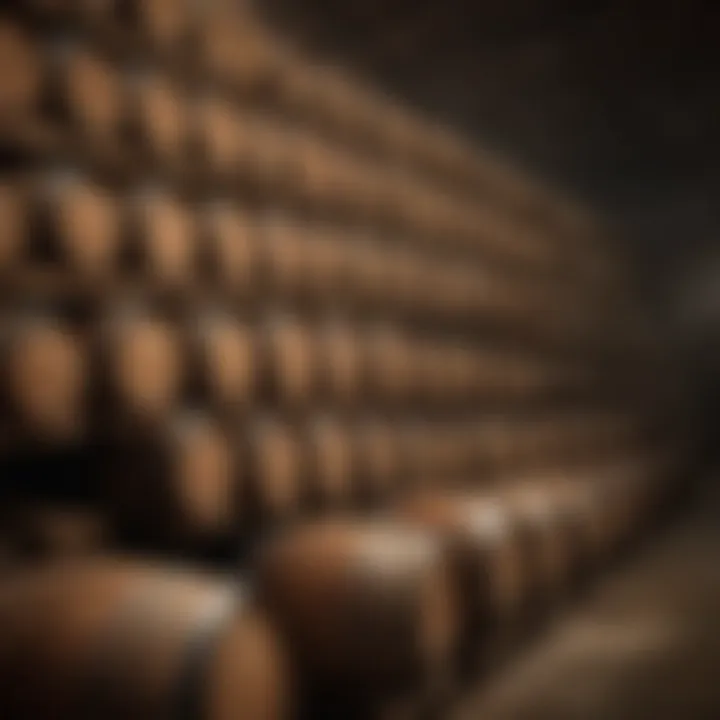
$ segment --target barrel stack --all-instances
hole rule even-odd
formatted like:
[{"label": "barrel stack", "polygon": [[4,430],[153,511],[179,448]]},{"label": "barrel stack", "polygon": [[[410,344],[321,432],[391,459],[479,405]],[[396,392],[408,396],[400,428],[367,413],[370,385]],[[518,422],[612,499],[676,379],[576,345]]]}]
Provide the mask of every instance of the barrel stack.
[{"label": "barrel stack", "polygon": [[105,2],[26,0],[8,3],[0,19],[0,55],[7,70],[0,91],[0,515],[0,714],[11,719],[171,718],[272,720],[289,717],[418,717],[441,712],[482,669],[514,648],[645,529],[671,498],[686,452],[672,379],[602,227],[591,215],[451,132],[297,49],[242,3],[135,0]]}]

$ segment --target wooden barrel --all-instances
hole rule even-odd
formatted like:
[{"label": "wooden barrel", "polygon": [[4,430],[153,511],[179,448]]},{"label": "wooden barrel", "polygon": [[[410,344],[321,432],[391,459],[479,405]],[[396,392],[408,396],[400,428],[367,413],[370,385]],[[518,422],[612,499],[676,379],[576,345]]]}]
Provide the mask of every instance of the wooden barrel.
[{"label": "wooden barrel", "polygon": [[122,307],[104,317],[94,329],[95,360],[93,370],[95,386],[93,395],[95,402],[95,412],[97,419],[110,426],[154,423],[169,415],[178,400],[182,386],[183,372],[181,337],[177,328],[156,315],[148,308]]},{"label": "wooden barrel", "polygon": [[271,319],[265,328],[264,341],[261,358],[264,385],[268,393],[268,399],[282,406],[294,409],[307,405],[313,398],[317,382],[317,360],[314,350],[313,338],[307,326],[291,318],[276,317]]},{"label": "wooden barrel", "polygon": [[332,201],[334,190],[334,184],[337,180],[336,165],[336,158],[324,142],[316,136],[309,133],[301,133],[296,136],[293,142],[293,148],[300,170],[297,187],[294,192],[298,200],[304,206],[316,211],[323,210],[332,215]]},{"label": "wooden barrel", "polygon": [[5,443],[14,440],[32,443],[63,443],[78,439],[86,426],[87,376],[87,362],[85,346],[77,332],[60,318],[42,314],[20,313],[2,318],[0,341],[0,409]]},{"label": "wooden barrel", "polygon": [[324,511],[348,505],[353,497],[352,477],[352,449],[346,428],[336,419],[328,417],[320,417],[309,424],[305,439],[305,447],[306,459],[304,464],[306,491],[312,506]]},{"label": "wooden barrel", "polygon": [[231,314],[211,310],[205,311],[199,308],[188,321],[186,340],[190,394],[205,404],[231,415],[248,408],[256,391],[257,371],[257,357],[256,336],[252,328],[239,322]]},{"label": "wooden barrel", "polygon": [[257,225],[249,214],[229,202],[218,202],[203,208],[199,215],[199,253],[202,276],[211,286],[219,286],[239,298],[249,298],[257,288],[258,248]]},{"label": "wooden barrel", "polygon": [[416,378],[415,382],[417,387],[418,399],[425,405],[432,407],[442,407],[447,401],[447,380],[442,349],[427,338],[423,338],[416,342],[415,347],[413,367]]},{"label": "wooden barrel", "polygon": [[625,547],[627,543],[647,522],[652,513],[654,501],[658,488],[659,475],[657,461],[644,457],[626,457],[603,468],[602,473],[598,480],[598,491],[604,506],[606,529],[606,545],[611,554]]},{"label": "wooden barrel", "polygon": [[123,269],[130,278],[143,280],[164,287],[184,287],[198,277],[198,260],[196,230],[193,216],[180,201],[162,189],[151,189],[129,198],[126,205],[124,241],[122,253]]},{"label": "wooden barrel", "polygon": [[465,460],[463,453],[461,427],[437,423],[429,426],[426,430],[426,436],[425,449],[420,454],[426,465],[426,474],[430,477],[432,485],[443,483],[449,486],[463,479],[468,471],[464,464]]},{"label": "wooden barrel", "polygon": [[90,180],[72,172],[58,172],[32,178],[25,186],[24,222],[28,240],[26,244],[30,263],[34,266],[61,270],[71,273],[74,279],[111,279],[118,270],[120,239],[120,217],[118,203],[112,194]]},{"label": "wooden barrel", "polygon": [[529,608],[533,614],[555,603],[567,589],[570,573],[572,550],[570,538],[566,535],[560,503],[547,488],[532,482],[519,483],[501,492],[501,496],[506,503],[519,527],[523,546],[522,552],[531,590],[528,594]]},{"label": "wooden barrel", "polygon": [[568,549],[567,562],[567,571],[572,584],[587,577],[596,568],[603,558],[603,532],[601,510],[599,506],[599,495],[591,480],[585,476],[582,469],[574,471],[570,469],[558,477],[550,477],[545,480],[539,480],[538,483],[546,487],[558,509],[561,530],[565,535]]},{"label": "wooden barrel", "polygon": [[361,398],[362,383],[361,354],[357,334],[349,324],[341,322],[328,322],[319,329],[316,345],[318,352],[318,381],[320,394],[327,402],[347,407],[354,406]]},{"label": "wooden barrel", "polygon": [[209,11],[200,13],[194,19],[191,29],[191,54],[203,73],[221,82],[233,91],[241,94],[266,98],[273,90],[278,77],[278,68],[273,47],[254,16],[235,4],[224,3],[222,7],[217,4],[210,5],[206,3],[194,8]]},{"label": "wooden barrel", "polygon": [[398,440],[401,466],[401,480],[405,488],[415,489],[431,485],[441,479],[435,476],[432,470],[433,456],[437,443],[435,435],[437,427],[423,418],[413,417],[396,428],[396,436]]},{"label": "wooden barrel", "polygon": [[363,339],[363,347],[365,358],[365,385],[371,398],[381,406],[396,406],[407,400],[409,394],[412,390],[410,383],[410,369],[412,362],[409,340],[394,327],[383,327],[374,328]]},{"label": "wooden barrel", "polygon": [[261,550],[257,566],[259,595],[272,618],[284,632],[298,668],[308,685],[334,693],[348,693],[354,697],[396,692],[409,687],[423,687],[446,672],[457,641],[457,602],[448,564],[442,547],[426,534],[396,525],[329,521],[302,526],[283,534]]},{"label": "wooden barrel", "polygon": [[4,716],[23,720],[97,718],[131,718],[152,720],[180,718],[271,720],[288,716],[289,689],[282,649],[267,621],[232,584],[199,575],[113,559],[57,563],[42,569],[14,573],[0,589],[0,631],[4,639],[0,651],[0,706]]},{"label": "wooden barrel", "polygon": [[630,523],[630,534],[632,538],[648,526],[649,522],[659,513],[663,498],[667,491],[668,480],[672,463],[672,449],[658,447],[655,451],[643,454],[633,460],[630,466],[628,488],[630,495],[631,516]]},{"label": "wooden barrel", "polygon": [[220,425],[208,416],[196,413],[179,413],[155,428],[132,432],[117,439],[108,473],[108,511],[114,516],[125,535],[144,542],[199,549],[230,537],[238,526],[242,509],[234,462],[234,454]]},{"label": "wooden barrel", "polygon": [[401,480],[402,470],[402,453],[395,429],[390,423],[370,419],[360,422],[354,431],[352,441],[353,449],[354,485],[357,497],[362,504],[372,506],[383,502],[397,491]]},{"label": "wooden barrel", "polygon": [[89,47],[73,41],[59,41],[45,46],[38,46],[37,50],[41,55],[42,76],[38,89],[37,107],[51,120],[67,124],[75,130],[80,138],[105,151],[116,148],[122,113],[122,99],[121,78],[117,70]]},{"label": "wooden barrel", "polygon": [[602,482],[600,482],[595,469],[585,470],[581,483],[585,488],[584,492],[586,496],[584,501],[587,505],[587,511],[590,521],[588,534],[590,554],[593,559],[593,564],[601,563],[606,560],[610,552],[611,542],[610,538],[611,532],[610,508]]},{"label": "wooden barrel", "polygon": [[240,120],[236,111],[231,103],[216,97],[205,97],[196,102],[192,108],[188,124],[188,144],[191,161],[199,166],[205,174],[222,182],[231,182],[237,179],[239,169],[238,165],[243,159]]},{"label": "wooden barrel", "polygon": [[127,148],[141,157],[156,163],[162,167],[177,168],[187,159],[186,152],[188,144],[189,124],[189,111],[179,89],[160,75],[147,73],[134,76],[128,84],[128,91],[125,99],[121,130]]},{"label": "wooden barrel", "polygon": [[188,35],[192,21],[191,5],[173,0],[124,0],[119,3],[113,3],[107,8],[108,20],[114,24],[124,28],[137,38],[141,38],[158,53],[171,53],[178,50]]},{"label": "wooden barrel", "polygon": [[28,33],[18,24],[4,17],[0,22],[0,61],[4,67],[14,69],[0,89],[0,109],[3,117],[11,121],[22,121],[33,115],[37,108],[41,84],[42,66],[41,59]]},{"label": "wooden barrel", "polygon": [[[297,146],[297,138],[302,135],[302,130],[294,130],[281,120],[272,117],[270,113],[259,113],[251,115],[246,113],[241,118],[242,129],[241,136],[245,141],[246,147],[248,178],[262,198],[272,198],[271,205],[282,205],[287,197],[293,204],[298,202],[299,186],[302,181],[303,172]],[[298,248],[304,246],[304,222],[299,222],[297,217],[288,222],[288,229],[294,233]],[[300,284],[298,289],[306,291],[308,277],[296,277]],[[301,262],[305,266],[305,257]]]},{"label": "wooden barrel", "polygon": [[627,489],[618,467],[607,467],[602,469],[600,473],[595,479],[595,491],[599,506],[602,520],[602,546],[605,557],[611,557],[621,548],[624,543],[630,523],[630,508]]},{"label": "wooden barrel", "polygon": [[393,309],[407,317],[422,317],[420,310],[423,301],[421,297],[426,290],[422,283],[425,258],[420,250],[411,246],[398,243],[398,245],[390,249],[390,269],[389,288]]},{"label": "wooden barrel", "polygon": [[489,495],[427,491],[401,500],[393,510],[393,515],[397,520],[438,534],[447,546],[452,560],[453,574],[461,604],[462,638],[458,660],[461,671],[472,670],[477,662],[519,618],[526,600],[527,586],[517,527],[511,514],[500,499]]},{"label": "wooden barrel", "polygon": [[350,261],[352,266],[348,274],[350,285],[354,292],[359,307],[380,314],[397,314],[396,295],[399,289],[395,284],[396,279],[393,265],[392,247],[387,247],[386,239],[378,233],[355,239]]},{"label": "wooden barrel", "polygon": [[259,246],[261,250],[261,256],[264,290],[275,297],[297,300],[302,295],[306,285],[310,280],[307,271],[307,258],[305,250],[304,229],[301,225],[287,218],[275,215],[271,215],[264,218],[260,226]]},{"label": "wooden barrel", "polygon": [[347,301],[347,289],[346,278],[348,274],[348,261],[344,236],[347,231],[332,227],[327,227],[317,222],[307,228],[307,235],[305,243],[306,263],[306,270],[308,278],[308,290],[317,304],[323,304],[332,309]]},{"label": "wooden barrel", "polygon": [[301,442],[296,429],[288,423],[273,417],[257,417],[251,427],[240,429],[237,445],[238,453],[237,467],[244,499],[243,503],[250,521],[265,522],[280,522],[292,517],[299,511],[302,499],[303,456]]},{"label": "wooden barrel", "polygon": [[378,242],[367,234],[357,233],[349,240],[345,253],[349,256],[346,282],[348,293],[352,300],[353,304],[362,309],[383,307],[381,301],[387,276],[387,270],[384,257]]}]

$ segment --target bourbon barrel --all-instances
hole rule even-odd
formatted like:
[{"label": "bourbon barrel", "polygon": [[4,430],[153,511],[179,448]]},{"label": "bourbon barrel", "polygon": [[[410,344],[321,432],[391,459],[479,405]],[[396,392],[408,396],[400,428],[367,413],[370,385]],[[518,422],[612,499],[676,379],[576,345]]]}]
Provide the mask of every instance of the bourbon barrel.
[{"label": "bourbon barrel", "polygon": [[4,716],[25,720],[95,718],[128,718],[153,720],[177,718],[271,720],[288,716],[288,688],[282,650],[268,622],[231,583],[182,571],[115,559],[100,559],[53,564],[42,569],[22,571],[9,577],[0,590],[0,628],[4,639],[0,651],[0,708]]}]

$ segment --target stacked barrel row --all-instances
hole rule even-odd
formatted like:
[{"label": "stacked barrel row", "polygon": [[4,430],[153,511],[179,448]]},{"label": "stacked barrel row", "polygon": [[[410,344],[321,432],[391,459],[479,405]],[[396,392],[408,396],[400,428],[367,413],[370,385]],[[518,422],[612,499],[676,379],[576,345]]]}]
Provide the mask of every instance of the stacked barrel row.
[{"label": "stacked barrel row", "polygon": [[292,304],[314,315],[328,309],[372,318],[379,316],[431,328],[444,327],[460,335],[476,332],[481,327],[498,327],[521,337],[560,342],[586,335],[587,307],[566,307],[568,290],[547,279],[536,280],[497,276],[484,266],[442,248],[433,249],[374,235],[368,231],[290,216],[281,205],[267,210],[250,209],[223,199],[185,201],[165,188],[140,184],[120,190],[103,186],[76,169],[53,164],[5,179],[0,196],[0,207],[7,235],[0,266],[11,288],[62,286],[70,278],[75,289],[104,295],[137,287],[174,297],[223,301],[248,311],[269,300]]},{"label": "stacked barrel row", "polygon": [[[680,455],[664,369],[597,226],[581,212],[467,144],[288,45],[242,3],[170,0],[34,0],[11,3],[0,20],[0,58],[11,71],[0,89],[0,408],[2,488],[0,558],[0,708],[13,718],[277,718],[323,711],[332,717],[425,711],[450,695],[460,678],[505,647],[591,571],[610,559],[668,497]],[[251,580],[233,580],[237,564]],[[195,567],[169,569],[182,559]]]},{"label": "stacked barrel row", "polygon": [[[224,95],[289,114],[304,126],[317,127],[326,136],[372,156],[390,160],[400,168],[425,175],[454,190],[469,193],[473,203],[478,203],[477,190],[500,200],[507,207],[574,235],[594,231],[593,224],[575,207],[541,188],[440,126],[420,120],[389,99],[343,75],[337,68],[310,61],[296,52],[285,39],[272,34],[253,11],[225,1],[205,3],[201,7],[164,0],[93,3],[72,2],[50,3],[40,0],[14,3],[21,13],[61,33],[89,35],[116,56],[129,53],[144,64],[149,60],[171,69],[181,81],[220,89]],[[108,86],[100,80],[92,89]]]},{"label": "stacked barrel row", "polygon": [[50,528],[67,553],[47,563],[5,567],[0,588],[1,667],[0,702],[10,717],[158,717],[252,718],[317,717],[447,717],[454,699],[488,662],[501,658],[636,535],[667,498],[671,483],[669,457],[633,455],[566,473],[536,474],[495,488],[408,493],[377,518],[308,521],[262,543],[253,563],[253,588],[204,572],[108,556],[89,557],[78,543],[83,518],[28,515],[19,527],[27,539],[48,537]]},{"label": "stacked barrel row", "polygon": [[[22,11],[45,30],[41,36],[28,37],[5,27],[5,53],[18,69],[16,81],[6,87],[8,116],[17,123],[42,120],[43,127],[64,125],[83,157],[117,163],[128,171],[135,163],[152,163],[155,173],[201,184],[204,192],[230,191],[253,184],[256,198],[281,198],[306,213],[317,212],[416,236],[413,240],[439,244],[443,248],[488,250],[518,260],[566,264],[580,247],[589,254],[594,229],[559,201],[539,201],[537,191],[495,167],[487,178],[489,161],[442,132],[423,125],[385,101],[358,92],[355,86],[331,72],[287,56],[288,49],[269,36],[246,11],[210,4],[201,10],[181,9],[174,3],[86,4],[19,3]],[[586,260],[580,274],[597,272],[599,263]],[[24,126],[29,142],[41,140]],[[53,133],[39,135],[52,146]]]}]

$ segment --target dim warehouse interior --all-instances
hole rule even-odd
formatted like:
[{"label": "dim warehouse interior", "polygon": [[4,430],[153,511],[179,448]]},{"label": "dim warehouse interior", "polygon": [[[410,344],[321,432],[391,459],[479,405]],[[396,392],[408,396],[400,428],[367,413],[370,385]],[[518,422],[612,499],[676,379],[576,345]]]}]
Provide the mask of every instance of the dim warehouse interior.
[{"label": "dim warehouse interior", "polygon": [[720,6],[710,1],[586,0],[345,0],[10,0],[0,16],[0,718],[24,720],[714,720],[720,717],[720,488],[717,484],[720,344],[720,147],[716,127],[720,118]]}]

